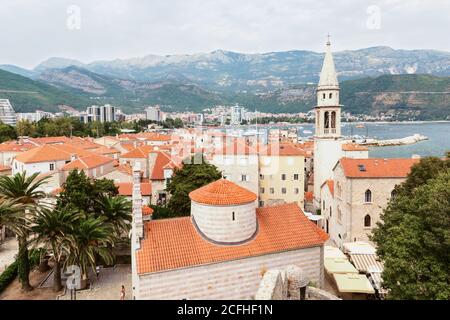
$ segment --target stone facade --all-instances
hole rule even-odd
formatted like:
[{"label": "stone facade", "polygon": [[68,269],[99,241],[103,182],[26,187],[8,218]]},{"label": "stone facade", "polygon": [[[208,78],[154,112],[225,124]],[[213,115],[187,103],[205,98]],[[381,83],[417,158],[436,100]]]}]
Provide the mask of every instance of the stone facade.
[{"label": "stone facade", "polygon": [[[333,208],[333,214],[330,216],[325,213],[325,219],[329,219],[330,229],[329,233],[330,239],[340,246],[345,242],[360,241],[368,241],[368,237],[380,219],[380,215],[390,199],[395,186],[403,182],[406,178],[350,178],[346,177],[340,164],[334,168],[335,190],[335,194]],[[371,202],[366,202],[365,192],[370,189],[371,197]],[[370,224],[365,225],[365,223],[370,221]]]},{"label": "stone facade", "polygon": [[239,205],[221,206],[214,205],[214,206],[198,203],[192,200],[191,205],[191,214],[194,219],[197,226],[206,237],[214,241],[226,243],[240,242],[247,240],[253,236],[257,230],[255,208],[255,202],[248,203]]},{"label": "stone facade", "polygon": [[136,299],[210,299],[214,300],[233,299],[254,299],[263,275],[268,269],[278,269],[290,264],[294,264],[300,266],[311,281],[323,286],[324,277],[323,270],[323,246],[313,247],[236,260],[188,268],[148,274],[139,275],[139,288],[136,294]]}]

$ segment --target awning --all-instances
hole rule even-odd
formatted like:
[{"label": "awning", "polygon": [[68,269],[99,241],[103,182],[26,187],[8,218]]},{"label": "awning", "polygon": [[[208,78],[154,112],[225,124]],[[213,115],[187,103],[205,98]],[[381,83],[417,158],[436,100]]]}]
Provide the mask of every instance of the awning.
[{"label": "awning", "polygon": [[371,272],[373,273],[369,273],[369,277],[373,286],[379,293],[383,295],[387,293],[387,290],[381,287],[382,282],[381,273],[379,272]]},{"label": "awning", "polygon": [[338,248],[330,246],[324,246],[324,257],[325,259],[330,258],[346,258],[345,254]]},{"label": "awning", "polygon": [[353,273],[358,274],[358,270],[346,259],[348,258],[326,258],[324,262],[326,272],[330,274],[341,273]]},{"label": "awning", "polygon": [[363,273],[378,272],[382,272],[383,270],[383,266],[381,262],[380,262],[375,254],[350,254],[350,260],[354,265],[359,272]]},{"label": "awning", "polygon": [[344,243],[343,245],[344,253],[351,254],[374,254],[376,253],[376,249],[370,244],[366,242],[360,241],[355,242]]},{"label": "awning", "polygon": [[344,293],[359,293],[374,294],[375,291],[367,277],[365,275],[357,274],[334,274],[333,276],[337,286],[339,292]]}]

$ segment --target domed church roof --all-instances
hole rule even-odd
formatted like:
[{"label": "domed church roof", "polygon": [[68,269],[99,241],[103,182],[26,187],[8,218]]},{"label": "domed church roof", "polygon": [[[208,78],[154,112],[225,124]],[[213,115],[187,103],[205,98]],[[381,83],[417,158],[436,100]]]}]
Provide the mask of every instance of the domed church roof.
[{"label": "domed church roof", "polygon": [[190,199],[196,202],[209,205],[236,205],[248,203],[256,200],[257,198],[256,194],[228,180],[224,179],[220,179],[207,185],[193,191],[189,193]]}]

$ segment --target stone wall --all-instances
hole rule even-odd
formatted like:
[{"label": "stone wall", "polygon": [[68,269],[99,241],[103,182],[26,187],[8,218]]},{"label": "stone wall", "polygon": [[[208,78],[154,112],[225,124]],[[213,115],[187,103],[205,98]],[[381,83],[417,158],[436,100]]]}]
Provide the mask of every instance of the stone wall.
[{"label": "stone wall", "polygon": [[323,246],[295,250],[255,257],[176,270],[139,275],[139,287],[135,299],[214,299],[218,300],[229,299],[254,299],[263,275],[267,270],[280,268],[292,264],[300,266],[311,281],[323,286]]}]

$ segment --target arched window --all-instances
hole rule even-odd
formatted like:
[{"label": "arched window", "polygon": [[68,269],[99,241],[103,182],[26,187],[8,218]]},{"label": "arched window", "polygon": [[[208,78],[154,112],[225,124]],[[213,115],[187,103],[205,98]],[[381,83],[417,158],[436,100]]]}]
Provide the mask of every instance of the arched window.
[{"label": "arched window", "polygon": [[394,190],[392,190],[391,194],[391,198],[395,198],[397,194],[397,192],[394,188]]},{"label": "arched window", "polygon": [[364,218],[364,227],[371,227],[371,219],[370,215],[367,214]]},{"label": "arched window", "polygon": [[367,189],[365,192],[365,202],[367,203],[371,203],[372,201],[372,194],[371,190]]},{"label": "arched window", "polygon": [[342,197],[342,188],[340,182],[337,182],[337,193],[338,197]]},{"label": "arched window", "polygon": [[334,128],[332,129],[336,128],[336,113],[334,110],[331,114],[331,128]]},{"label": "arched window", "polygon": [[324,123],[324,128],[329,128],[330,122],[330,116],[328,111],[325,112]]},{"label": "arched window", "polygon": [[325,201],[323,199],[323,210],[325,210]]},{"label": "arched window", "polygon": [[327,94],[323,93],[323,99],[327,98],[326,97],[326,95]]},{"label": "arched window", "polygon": [[332,93],[329,93],[329,99],[333,98],[332,97]]}]

